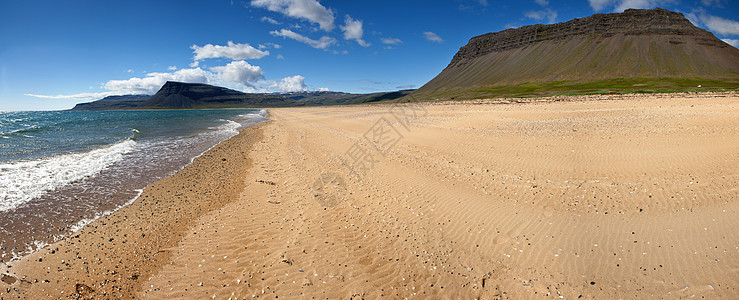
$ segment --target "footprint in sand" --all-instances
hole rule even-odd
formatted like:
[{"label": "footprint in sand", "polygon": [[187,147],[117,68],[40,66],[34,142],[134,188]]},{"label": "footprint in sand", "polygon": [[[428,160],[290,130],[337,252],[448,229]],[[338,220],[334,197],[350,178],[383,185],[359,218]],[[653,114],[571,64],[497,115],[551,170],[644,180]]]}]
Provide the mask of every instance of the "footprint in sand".
[{"label": "footprint in sand", "polygon": [[346,185],[342,176],[334,173],[323,173],[319,177],[312,186],[314,198],[321,206],[330,208],[335,206],[344,200],[346,193]]}]

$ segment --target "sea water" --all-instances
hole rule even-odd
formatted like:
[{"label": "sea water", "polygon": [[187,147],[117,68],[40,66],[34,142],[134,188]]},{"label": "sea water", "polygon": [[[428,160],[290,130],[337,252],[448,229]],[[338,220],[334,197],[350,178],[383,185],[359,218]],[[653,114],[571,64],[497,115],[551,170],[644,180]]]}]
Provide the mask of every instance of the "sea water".
[{"label": "sea water", "polygon": [[89,112],[77,111],[21,112],[0,112],[0,262],[16,258],[69,235],[100,216],[108,214],[133,201],[144,187],[183,168],[196,157],[220,142],[238,133],[238,129],[264,121],[265,110],[235,110],[178,110]]}]

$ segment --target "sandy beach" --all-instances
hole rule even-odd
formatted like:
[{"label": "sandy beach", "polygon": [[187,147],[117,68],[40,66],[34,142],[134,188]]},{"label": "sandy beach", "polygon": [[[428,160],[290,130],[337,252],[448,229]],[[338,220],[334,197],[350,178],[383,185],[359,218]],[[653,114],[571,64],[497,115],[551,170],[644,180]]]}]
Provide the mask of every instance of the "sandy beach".
[{"label": "sandy beach", "polygon": [[84,298],[204,299],[283,298],[374,299],[378,298],[461,299],[536,298],[686,298],[737,299],[739,290],[739,93],[703,93],[697,94],[609,95],[453,102],[269,109],[271,121],[254,126],[208,151],[183,170],[146,188],[136,202],[83,228],[75,236],[0,267],[0,298]]}]

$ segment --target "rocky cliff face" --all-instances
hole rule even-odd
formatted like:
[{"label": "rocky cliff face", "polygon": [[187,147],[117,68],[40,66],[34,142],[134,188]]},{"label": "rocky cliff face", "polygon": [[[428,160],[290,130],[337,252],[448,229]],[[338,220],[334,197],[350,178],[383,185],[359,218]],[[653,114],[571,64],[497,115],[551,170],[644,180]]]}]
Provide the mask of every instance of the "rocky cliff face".
[{"label": "rocky cliff face", "polygon": [[[710,32],[696,27],[680,13],[659,8],[647,10],[628,9],[622,13],[597,14],[584,18],[571,20],[567,22],[547,25],[538,24],[486,34],[472,38],[467,45],[463,46],[451,61],[449,67],[455,67],[469,60],[491,53],[523,47],[546,41],[553,41],[580,36],[590,36],[603,39],[620,34],[625,35],[657,35],[690,36],[699,38],[704,43],[711,46],[724,46],[716,41]],[[673,43],[684,43],[686,42],[676,38]]]}]

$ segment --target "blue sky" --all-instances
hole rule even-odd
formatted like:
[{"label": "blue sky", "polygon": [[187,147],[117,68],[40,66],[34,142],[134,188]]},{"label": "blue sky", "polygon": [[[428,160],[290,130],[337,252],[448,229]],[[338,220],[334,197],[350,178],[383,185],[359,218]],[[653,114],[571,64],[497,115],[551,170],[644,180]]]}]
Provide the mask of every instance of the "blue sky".
[{"label": "blue sky", "polygon": [[728,0],[594,0],[570,1],[540,0],[503,1],[483,0],[416,1],[237,0],[115,1],[42,1],[0,0],[0,111],[69,109],[77,103],[99,99],[108,95],[139,93],[154,94],[166,80],[208,83],[250,92],[325,90],[363,93],[419,87],[443,70],[459,48],[473,36],[531,24],[561,22],[598,13],[618,12],[628,8],[650,8],[659,7],[682,12],[698,26],[710,30],[718,37],[736,46],[739,41],[739,3]]}]

